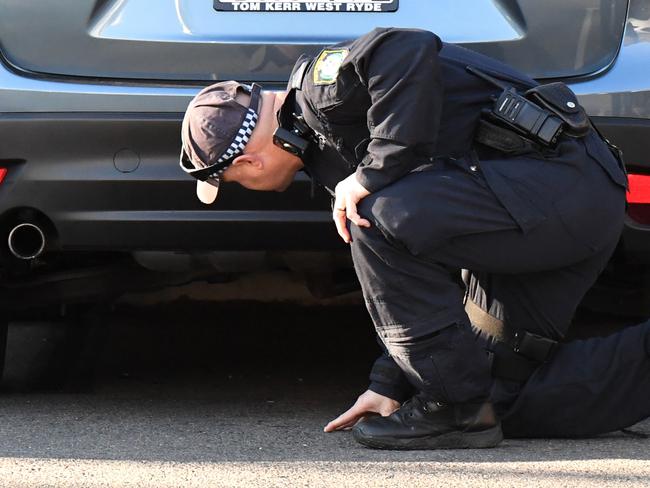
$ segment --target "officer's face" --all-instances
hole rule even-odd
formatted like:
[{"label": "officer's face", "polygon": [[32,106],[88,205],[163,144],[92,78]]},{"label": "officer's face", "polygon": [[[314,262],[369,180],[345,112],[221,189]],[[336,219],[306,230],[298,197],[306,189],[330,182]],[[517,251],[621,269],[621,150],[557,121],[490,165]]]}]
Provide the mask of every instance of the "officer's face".
[{"label": "officer's face", "polygon": [[303,167],[302,161],[297,157],[281,149],[274,144],[272,135],[277,125],[275,114],[282,104],[284,98],[278,97],[273,93],[263,92],[262,106],[260,116],[252,137],[246,147],[245,154],[237,158],[234,163],[223,175],[223,180],[227,182],[236,182],[251,190],[272,191],[283,191],[291,184],[297,171]]}]

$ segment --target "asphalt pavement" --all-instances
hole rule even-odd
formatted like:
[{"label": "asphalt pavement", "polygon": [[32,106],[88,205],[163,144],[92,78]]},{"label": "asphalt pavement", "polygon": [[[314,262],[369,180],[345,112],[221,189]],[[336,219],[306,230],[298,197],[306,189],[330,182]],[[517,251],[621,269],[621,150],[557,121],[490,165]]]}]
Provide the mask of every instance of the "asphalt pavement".
[{"label": "asphalt pavement", "polygon": [[[565,486],[650,486],[650,440],[640,436],[650,432],[650,421],[632,428],[637,435],[619,432],[584,440],[506,440],[496,449],[396,452],[371,450],[356,444],[348,432],[326,434],[321,431],[328,421],[350,405],[365,388],[367,371],[377,352],[369,322],[362,307],[352,304],[333,306],[274,304],[252,302],[206,303],[185,299],[145,307],[122,304],[98,317],[83,345],[82,359],[71,363],[86,372],[80,382],[74,369],[69,380],[52,391],[6,391],[0,394],[0,487],[190,487],[451,486]],[[615,323],[611,320],[586,314],[575,331],[581,335],[596,321],[601,332]]]}]

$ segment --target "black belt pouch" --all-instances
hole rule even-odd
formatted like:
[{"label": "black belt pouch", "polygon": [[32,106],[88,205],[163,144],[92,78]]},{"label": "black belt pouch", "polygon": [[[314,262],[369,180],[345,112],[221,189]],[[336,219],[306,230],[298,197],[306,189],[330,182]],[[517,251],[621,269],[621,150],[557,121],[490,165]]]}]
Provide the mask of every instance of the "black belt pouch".
[{"label": "black belt pouch", "polygon": [[567,85],[561,82],[556,82],[537,86],[527,91],[525,95],[528,99],[538,104],[551,111],[564,122],[564,133],[573,137],[583,137],[589,132],[590,126],[590,121],[583,107],[579,104],[576,96]]}]

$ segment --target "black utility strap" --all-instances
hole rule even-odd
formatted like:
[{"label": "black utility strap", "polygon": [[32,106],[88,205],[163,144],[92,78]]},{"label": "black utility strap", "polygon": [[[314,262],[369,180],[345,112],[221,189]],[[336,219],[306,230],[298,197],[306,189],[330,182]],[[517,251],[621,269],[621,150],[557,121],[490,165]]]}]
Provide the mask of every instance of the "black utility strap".
[{"label": "black utility strap", "polygon": [[513,348],[514,352],[534,361],[541,363],[546,361],[553,353],[558,343],[557,341],[528,332],[524,331],[515,333]]},{"label": "black utility strap", "polygon": [[255,83],[251,85],[250,95],[250,99],[249,108],[253,109],[259,116],[260,101],[261,99],[261,86]]},{"label": "black utility strap", "polygon": [[515,333],[514,339],[507,342],[496,342],[493,352],[492,371],[493,376],[519,382],[525,382],[537,368],[551,357],[557,346],[557,341],[524,331]]}]

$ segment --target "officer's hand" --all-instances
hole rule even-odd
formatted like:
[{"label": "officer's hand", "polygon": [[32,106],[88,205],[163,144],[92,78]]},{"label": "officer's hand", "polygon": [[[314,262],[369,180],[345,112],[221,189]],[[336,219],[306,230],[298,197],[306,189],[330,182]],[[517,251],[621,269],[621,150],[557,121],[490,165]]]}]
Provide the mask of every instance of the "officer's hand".
[{"label": "officer's hand", "polygon": [[383,416],[387,416],[400,408],[400,403],[392,399],[368,390],[360,395],[354,405],[348,410],[335,419],[328,423],[324,428],[324,432],[332,432],[338,430],[348,429],[354,426],[357,422],[370,414],[379,414]]},{"label": "officer's hand", "polygon": [[351,237],[346,224],[348,219],[356,225],[363,227],[370,227],[370,222],[360,217],[357,212],[357,203],[371,193],[357,181],[355,173],[339,182],[335,188],[335,201],[333,211],[333,217],[338,233],[346,243],[351,242]]}]

